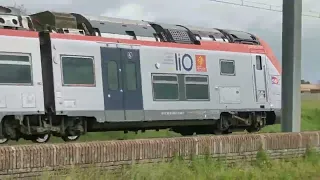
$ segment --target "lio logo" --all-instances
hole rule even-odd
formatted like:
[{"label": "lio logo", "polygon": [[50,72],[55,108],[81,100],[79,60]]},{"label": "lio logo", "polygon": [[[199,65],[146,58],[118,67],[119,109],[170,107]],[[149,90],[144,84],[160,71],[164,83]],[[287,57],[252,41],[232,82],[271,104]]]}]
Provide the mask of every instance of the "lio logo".
[{"label": "lio logo", "polygon": [[192,57],[188,54],[183,54],[182,57],[179,53],[175,53],[175,58],[176,70],[181,72],[182,68],[186,71],[191,71],[193,67],[193,61]]}]

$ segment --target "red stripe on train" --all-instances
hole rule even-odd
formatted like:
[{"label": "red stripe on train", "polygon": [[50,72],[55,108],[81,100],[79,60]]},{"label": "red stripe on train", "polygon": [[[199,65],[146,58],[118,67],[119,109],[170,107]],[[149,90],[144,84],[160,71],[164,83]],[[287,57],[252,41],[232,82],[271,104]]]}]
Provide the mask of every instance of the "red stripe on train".
[{"label": "red stripe on train", "polygon": [[[215,42],[210,42],[202,41],[200,45],[187,44],[183,44],[164,42],[157,42],[137,40],[120,39],[112,38],[108,38],[96,36],[86,36],[67,34],[60,34],[52,33],[50,37],[57,39],[76,40],[89,41],[111,43],[122,43],[127,44],[148,46],[159,47],[167,47],[189,49],[204,50],[225,51],[230,52],[253,53],[257,53],[266,54],[279,73],[281,73],[281,67],[279,62],[273,53],[271,48],[264,41],[260,39],[262,46],[254,45],[238,44]],[[38,32],[34,31],[11,30],[5,29],[0,29],[0,35],[9,36],[27,37],[38,38]]]}]

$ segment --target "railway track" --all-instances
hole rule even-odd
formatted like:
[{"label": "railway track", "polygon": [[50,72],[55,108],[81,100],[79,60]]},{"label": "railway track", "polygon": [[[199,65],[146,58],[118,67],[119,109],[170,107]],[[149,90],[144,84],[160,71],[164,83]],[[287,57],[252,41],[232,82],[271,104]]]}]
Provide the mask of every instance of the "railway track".
[{"label": "railway track", "polygon": [[187,157],[194,155],[209,155],[214,158],[223,157],[229,161],[248,160],[253,160],[258,152],[262,149],[269,153],[272,158],[277,158],[290,157],[304,154],[308,146],[311,146],[318,150],[320,149],[320,130],[313,132],[289,133],[243,134],[224,136],[202,136],[146,139],[100,141],[79,143],[45,144],[20,145],[10,146],[8,145],[0,147],[0,178],[7,177],[21,177],[38,176],[45,172],[50,172],[61,169],[72,168],[75,166],[84,168],[92,165],[102,168],[115,169],[134,163],[149,163],[169,160],[176,155]]}]

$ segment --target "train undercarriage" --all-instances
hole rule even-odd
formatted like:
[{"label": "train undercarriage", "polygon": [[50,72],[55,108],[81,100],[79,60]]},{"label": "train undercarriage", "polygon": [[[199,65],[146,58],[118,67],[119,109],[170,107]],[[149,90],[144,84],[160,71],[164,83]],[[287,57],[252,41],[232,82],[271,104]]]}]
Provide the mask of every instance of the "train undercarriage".
[{"label": "train undercarriage", "polygon": [[235,131],[243,131],[245,130],[250,133],[257,132],[267,125],[272,125],[275,121],[275,116],[274,112],[227,112],[221,114],[220,119],[216,120],[189,120],[182,123],[179,121],[168,121],[164,122],[160,121],[133,123],[131,124],[127,122],[111,123],[100,123],[96,122],[95,118],[85,117],[52,116],[39,116],[35,115],[17,116],[5,116],[2,120],[0,130],[0,144],[4,144],[10,140],[18,141],[20,139],[30,140],[36,143],[44,143],[48,142],[51,136],[61,137],[64,142],[77,141],[80,136],[90,132],[115,131],[123,131],[126,133],[129,131],[136,131],[134,132],[149,130],[169,129],[184,136],[190,136],[195,134],[199,135],[206,134],[214,134],[218,135],[223,134],[229,134]]},{"label": "train undercarriage", "polygon": [[37,143],[43,143],[48,142],[51,136],[55,136],[60,137],[65,141],[75,141],[79,139],[80,135],[84,134],[86,119],[79,117],[55,116],[46,116],[29,115],[25,116],[6,116],[2,119],[0,131],[0,143],[5,143],[9,140],[13,140],[17,141],[20,139],[30,140]]}]

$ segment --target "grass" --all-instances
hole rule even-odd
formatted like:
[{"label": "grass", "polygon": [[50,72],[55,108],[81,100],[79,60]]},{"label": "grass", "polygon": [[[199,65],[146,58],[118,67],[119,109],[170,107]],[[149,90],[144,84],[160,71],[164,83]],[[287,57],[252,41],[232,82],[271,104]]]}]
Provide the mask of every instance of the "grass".
[{"label": "grass", "polygon": [[270,160],[268,156],[263,152],[259,152],[257,155],[257,160],[250,163],[241,162],[230,165],[221,160],[219,161],[208,158],[195,158],[190,161],[186,161],[176,158],[171,163],[147,164],[134,165],[130,167],[123,168],[116,174],[109,171],[96,168],[90,168],[85,170],[74,168],[65,170],[66,173],[57,174],[55,175],[48,173],[43,174],[42,179],[54,179],[69,180],[73,179],[82,180],[90,179],[117,180],[216,180],[268,180],[270,179],[275,180],[316,179],[320,179],[320,155],[313,151],[309,151],[304,157],[287,160]]},{"label": "grass", "polygon": [[[160,130],[159,132],[151,130],[144,133],[140,133],[136,134],[131,132],[127,134],[121,131],[117,132],[104,132],[88,133],[80,137],[81,138],[77,141],[84,142],[99,140],[103,140],[126,139],[133,139],[150,138],[173,137],[177,137],[182,135],[172,132],[168,130]],[[320,101],[302,101],[302,120],[301,124],[302,128],[302,131],[313,131],[320,130],[320,116]],[[281,132],[281,125],[274,125],[272,126],[268,126],[262,129],[261,132]],[[61,138],[52,137],[50,141],[52,143],[59,143],[63,142]],[[26,144],[31,142],[29,141],[20,140],[19,142],[9,141],[9,144]]]},{"label": "grass", "polygon": [[[307,101],[302,101],[301,108],[301,131],[319,131],[320,129],[320,102],[319,100],[309,101],[311,100]],[[268,132],[266,133],[273,132],[280,132],[281,130],[281,125],[274,125],[272,126],[268,126],[264,128],[263,128],[261,132]]]}]

